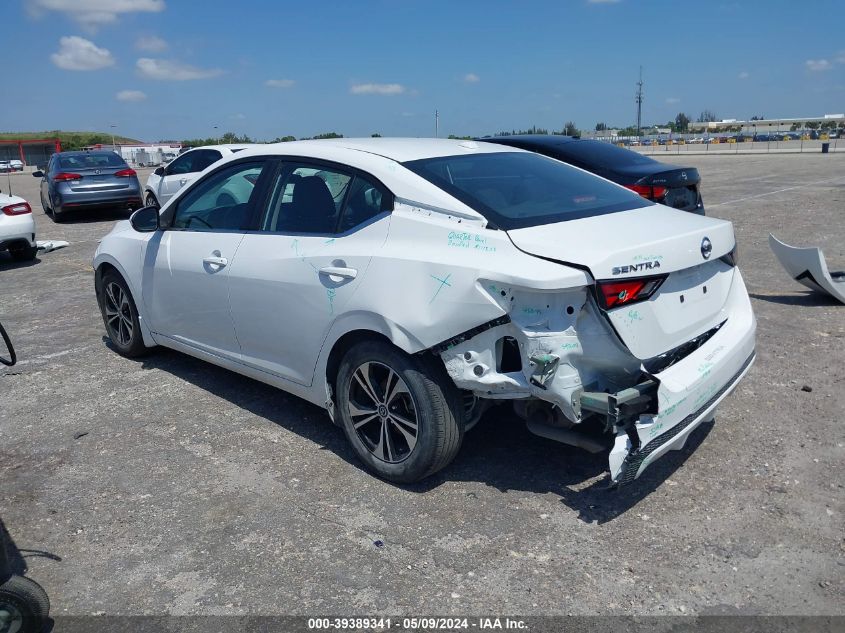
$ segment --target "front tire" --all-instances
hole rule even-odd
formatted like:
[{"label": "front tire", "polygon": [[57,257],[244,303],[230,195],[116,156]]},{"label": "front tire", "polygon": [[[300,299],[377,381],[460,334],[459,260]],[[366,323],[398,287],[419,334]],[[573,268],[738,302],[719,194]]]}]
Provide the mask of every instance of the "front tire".
[{"label": "front tire", "polygon": [[18,633],[40,633],[44,628],[49,611],[49,600],[47,595],[38,583],[28,578],[14,575],[0,586],[0,631],[14,631]]},{"label": "front tire", "polygon": [[119,274],[113,271],[108,271],[103,275],[101,283],[101,291],[98,295],[98,300],[108,336],[118,353],[130,359],[145,354],[148,350],[144,344],[141,332],[137,308],[125,281]]},{"label": "front tire", "polygon": [[337,379],[338,414],[347,438],[358,456],[370,471],[380,477],[396,483],[410,483],[418,481],[442,469],[452,461],[459,450],[463,435],[463,410],[458,391],[439,367],[427,359],[408,355],[384,341],[365,341],[354,346],[346,354],[340,364]]},{"label": "front tire", "polygon": [[145,206],[152,206],[157,208],[161,208],[155,196],[151,193],[147,193],[145,197]]}]

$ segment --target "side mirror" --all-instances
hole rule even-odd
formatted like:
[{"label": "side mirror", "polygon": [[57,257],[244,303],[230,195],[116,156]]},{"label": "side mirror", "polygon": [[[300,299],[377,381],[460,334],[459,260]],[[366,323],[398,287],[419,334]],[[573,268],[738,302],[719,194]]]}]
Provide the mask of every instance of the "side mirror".
[{"label": "side mirror", "polygon": [[154,174],[158,176],[163,176],[165,173],[165,168],[161,166],[154,170]]},{"label": "side mirror", "polygon": [[44,177],[44,173],[42,171],[38,170],[32,173],[32,176],[38,178],[42,178]]},{"label": "side mirror", "polygon": [[155,232],[160,228],[159,219],[159,208],[152,206],[148,206],[139,209],[132,213],[129,220],[133,229],[139,232]]}]

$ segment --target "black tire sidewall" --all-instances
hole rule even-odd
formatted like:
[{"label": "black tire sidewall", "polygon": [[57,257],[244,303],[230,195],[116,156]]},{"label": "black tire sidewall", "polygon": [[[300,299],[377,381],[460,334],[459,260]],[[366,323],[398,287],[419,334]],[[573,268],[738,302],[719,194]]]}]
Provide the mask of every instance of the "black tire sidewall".
[{"label": "black tire sidewall", "polygon": [[157,208],[160,208],[159,204],[155,196],[150,192],[145,193],[144,204],[146,206],[153,206]]},{"label": "black tire sidewall", "polygon": [[[387,480],[402,483],[413,483],[432,473],[441,457],[438,453],[438,436],[443,433],[443,425],[451,418],[448,411],[438,411],[435,407],[450,407],[448,394],[439,394],[435,378],[424,364],[387,343],[376,341],[367,341],[357,345],[348,351],[340,365],[336,381],[337,391],[338,416],[348,440],[358,456],[370,471]],[[418,432],[416,444],[411,454],[402,462],[391,464],[378,459],[368,449],[358,435],[347,412],[349,397],[349,384],[356,369],[365,362],[377,362],[387,366],[399,374],[409,388],[417,415]]]},{"label": "black tire sidewall", "polygon": [[[123,356],[132,357],[142,354],[146,349],[143,341],[137,308],[134,298],[125,281],[120,275],[113,271],[109,271],[103,274],[101,285],[101,291],[98,296],[101,314],[108,337],[115,349]],[[112,337],[105,311],[106,289],[110,283],[117,283],[127,295],[130,304],[133,326],[132,339],[128,345],[122,345]]]}]

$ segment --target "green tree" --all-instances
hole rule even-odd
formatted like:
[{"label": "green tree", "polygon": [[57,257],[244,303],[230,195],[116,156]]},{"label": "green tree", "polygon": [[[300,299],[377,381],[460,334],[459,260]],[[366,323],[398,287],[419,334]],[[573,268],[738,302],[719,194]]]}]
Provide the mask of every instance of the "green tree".
[{"label": "green tree", "polygon": [[717,121],[717,116],[713,111],[707,110],[703,110],[700,114],[697,120],[699,122],[713,122]]},{"label": "green tree", "polygon": [[608,129],[606,123],[602,122],[598,122],[595,127],[595,131],[605,131]]},{"label": "green tree", "polygon": [[378,133],[372,133],[371,136],[373,138],[378,138],[382,137],[382,135]]},{"label": "green tree", "polygon": [[796,131],[800,129],[803,125],[802,123],[796,122],[791,125],[790,130],[791,131]]},{"label": "green tree", "polygon": [[327,133],[323,133],[315,135],[312,139],[330,139],[343,138],[343,134],[339,134],[335,132],[329,132]]},{"label": "green tree", "polygon": [[675,125],[675,130],[679,132],[685,132],[689,129],[690,118],[685,113],[681,112],[676,115],[674,123]]},{"label": "green tree", "polygon": [[569,136],[580,136],[580,130],[576,127],[575,123],[571,121],[567,121],[564,126],[563,130],[563,134]]},{"label": "green tree", "polygon": [[805,128],[812,130],[816,130],[820,127],[820,123],[811,121],[805,124]]}]

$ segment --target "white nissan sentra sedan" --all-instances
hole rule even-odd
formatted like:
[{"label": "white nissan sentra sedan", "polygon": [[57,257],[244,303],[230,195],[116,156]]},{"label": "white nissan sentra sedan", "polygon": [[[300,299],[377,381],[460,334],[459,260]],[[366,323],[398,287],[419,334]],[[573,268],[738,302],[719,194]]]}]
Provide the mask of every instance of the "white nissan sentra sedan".
[{"label": "white nissan sentra sedan", "polygon": [[157,345],[167,346],[278,387],[326,408],[369,470],[394,482],[414,482],[448,465],[456,456],[464,434],[492,404],[510,402],[534,433],[595,452],[609,451],[610,478],[619,484],[630,482],[664,452],[682,447],[694,427],[713,419],[716,408],[748,371],[755,357],[755,319],[737,262],[735,237],[731,223],[667,208],[590,173],[534,153],[481,142],[382,138],[303,141],[254,147],[217,161],[161,208],[142,208],[103,239],[94,257],[96,291],[109,337],[117,351],[132,358]]}]

